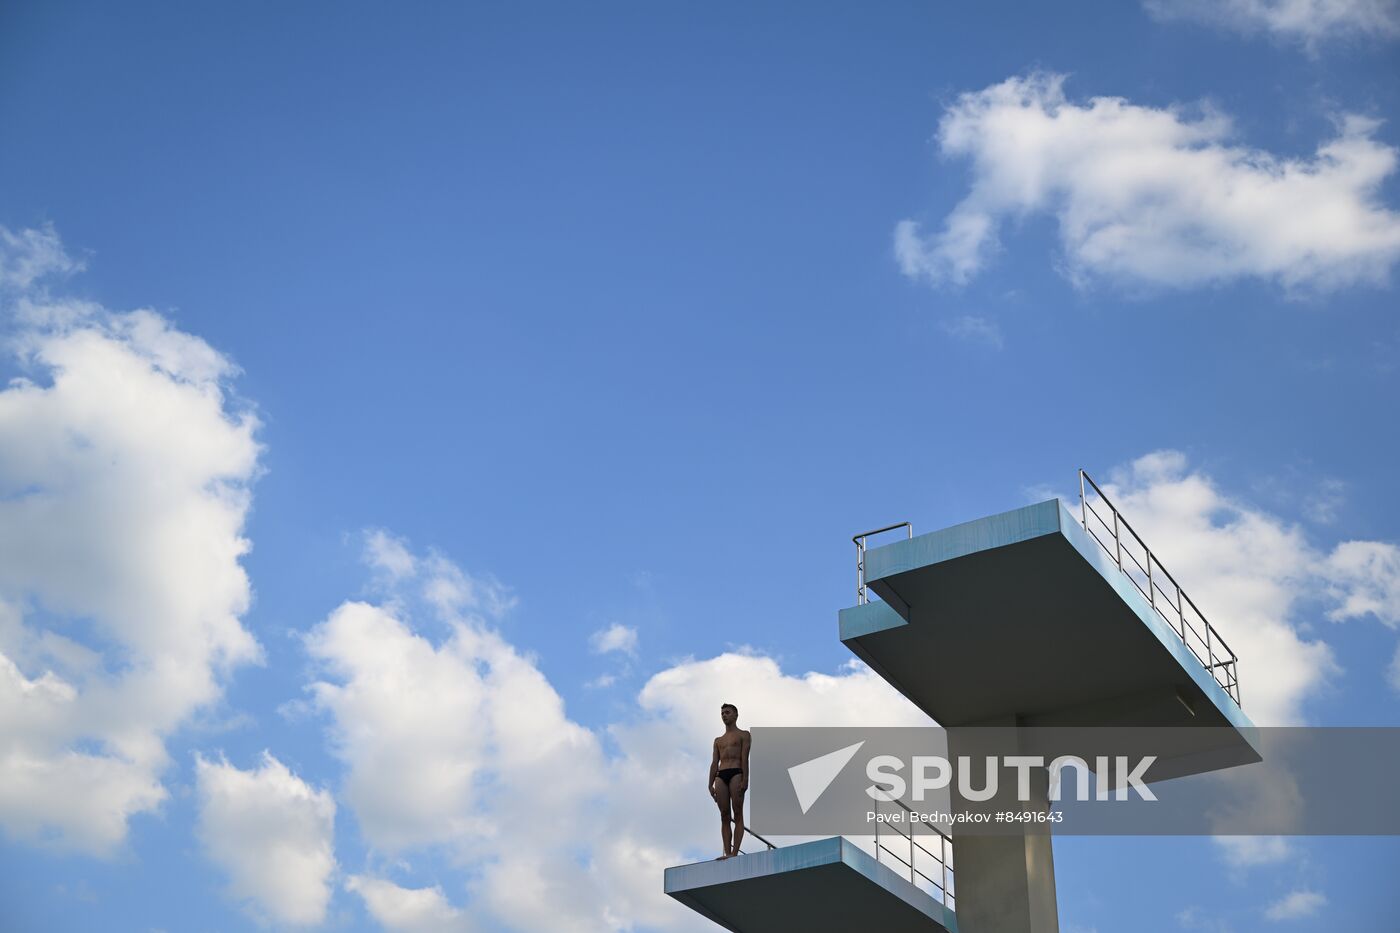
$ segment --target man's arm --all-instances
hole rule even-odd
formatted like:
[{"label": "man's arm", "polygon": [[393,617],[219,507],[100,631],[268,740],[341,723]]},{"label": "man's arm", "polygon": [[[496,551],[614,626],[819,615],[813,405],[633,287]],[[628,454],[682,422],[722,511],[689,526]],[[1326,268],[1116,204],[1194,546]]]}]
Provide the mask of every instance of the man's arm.
[{"label": "man's arm", "polygon": [[745,730],[741,739],[741,763],[743,780],[745,789],[747,789],[749,781],[749,762],[751,743],[751,734]]},{"label": "man's arm", "polygon": [[717,792],[714,785],[717,777],[719,761],[719,755],[718,738],[712,742],[712,760],[709,770],[708,789],[712,797],[717,797]]}]

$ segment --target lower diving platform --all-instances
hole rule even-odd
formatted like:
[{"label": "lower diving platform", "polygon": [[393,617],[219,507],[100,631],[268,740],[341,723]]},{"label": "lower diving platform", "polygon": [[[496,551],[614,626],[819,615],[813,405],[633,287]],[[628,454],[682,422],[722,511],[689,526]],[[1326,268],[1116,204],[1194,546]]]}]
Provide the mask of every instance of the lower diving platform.
[{"label": "lower diving platform", "polygon": [[848,933],[853,930],[879,930],[889,933],[958,933],[955,913],[911,881],[843,837],[833,837],[741,856],[666,868],[664,892],[733,933],[769,933],[782,930],[801,930],[813,933]]}]

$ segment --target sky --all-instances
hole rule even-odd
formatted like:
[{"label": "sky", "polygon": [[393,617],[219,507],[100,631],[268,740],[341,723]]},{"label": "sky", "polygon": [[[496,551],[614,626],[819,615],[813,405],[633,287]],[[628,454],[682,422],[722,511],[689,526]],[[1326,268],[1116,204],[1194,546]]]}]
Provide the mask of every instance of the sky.
[{"label": "sky", "polygon": [[[927,720],[839,644],[835,613],[856,601],[852,533],[907,519],[921,532],[1077,491],[1077,468],[1097,478],[1238,654],[1243,708],[1258,724],[1397,725],[1400,718],[1399,324],[1395,284],[1400,255],[1400,7],[1392,0],[1168,0],[1026,4],[6,3],[0,14],[0,930],[697,931],[715,928],[661,893],[664,867],[710,856],[719,843],[702,783],[720,701],[737,703],[742,725],[909,725]],[[1061,928],[1068,933],[1396,929],[1395,838],[1180,838],[1061,838],[1054,844]]]}]

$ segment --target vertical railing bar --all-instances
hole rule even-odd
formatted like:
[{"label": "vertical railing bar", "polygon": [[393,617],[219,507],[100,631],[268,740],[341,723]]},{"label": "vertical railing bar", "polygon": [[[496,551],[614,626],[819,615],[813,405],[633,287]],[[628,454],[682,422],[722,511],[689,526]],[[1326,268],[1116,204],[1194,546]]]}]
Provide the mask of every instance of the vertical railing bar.
[{"label": "vertical railing bar", "polygon": [[1206,644],[1208,659],[1208,667],[1211,669],[1213,678],[1215,676],[1214,665],[1213,649],[1211,636],[1212,630],[1210,623],[1206,620]]},{"label": "vertical railing bar", "polygon": [[1152,567],[1154,559],[1152,553],[1144,544],[1144,548],[1146,555],[1146,569],[1148,581],[1148,591],[1150,607],[1155,610],[1155,591],[1152,571]]},{"label": "vertical railing bar", "polygon": [[[879,861],[879,855],[880,845],[879,840],[880,822],[878,817],[875,822],[875,828],[874,835],[876,860]],[[876,814],[879,815],[877,802]]]},{"label": "vertical railing bar", "polygon": [[1118,514],[1116,508],[1110,506],[1113,516],[1114,522],[1113,531],[1115,543],[1117,564],[1120,572],[1123,570],[1122,557],[1122,547],[1119,529]]},{"label": "vertical railing bar", "polygon": [[[949,894],[948,889],[948,877],[949,873],[948,856],[949,841],[944,837],[941,841],[942,860],[943,901],[946,907]],[[1082,470],[1081,472],[1081,489],[1082,487]]]},{"label": "vertical railing bar", "polygon": [[1087,505],[1085,491],[1085,473],[1082,467],[1079,471],[1079,492],[1081,504],[1081,516],[1084,527],[1088,531],[1087,518]]},{"label": "vertical railing bar", "polygon": [[857,568],[858,574],[858,586],[857,590],[858,600],[858,605],[862,605],[866,604],[866,590],[864,580],[864,566],[865,538],[861,537],[857,542],[858,560]]}]

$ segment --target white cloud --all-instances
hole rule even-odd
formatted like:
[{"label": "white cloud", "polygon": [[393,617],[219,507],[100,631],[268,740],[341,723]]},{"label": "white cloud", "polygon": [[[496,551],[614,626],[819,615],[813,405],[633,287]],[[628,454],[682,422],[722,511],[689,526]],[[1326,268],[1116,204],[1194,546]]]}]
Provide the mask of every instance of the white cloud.
[{"label": "white cloud", "polygon": [[361,897],[369,913],[384,929],[398,933],[467,933],[477,927],[463,911],[451,905],[439,887],[413,889],[402,887],[390,881],[362,875],[347,878],[346,888]]},{"label": "white cloud", "polygon": [[[395,905],[413,903],[447,923],[455,909],[514,929],[600,931],[628,927],[702,931],[710,924],[663,895],[655,881],[664,868],[719,849],[717,819],[703,785],[710,761],[710,741],[721,729],[719,703],[735,702],[743,715],[768,725],[926,723],[923,716],[864,665],[853,664],[839,674],[787,675],[771,659],[744,652],[680,663],[652,677],[637,696],[637,715],[607,728],[606,738],[570,719],[558,694],[532,661],[509,644],[482,616],[438,614],[431,627],[447,634],[431,639],[414,628],[410,595],[430,589],[422,579],[403,580],[401,599],[382,606],[346,602],[314,629],[306,644],[325,674],[312,688],[315,704],[329,716],[331,745],[347,766],[344,795],[371,846],[389,853],[446,849],[469,878],[463,904],[450,908],[444,896],[356,882],[372,913],[392,929]],[[419,607],[439,614],[442,606],[424,598]],[[455,579],[472,579],[453,567]]]},{"label": "white cloud", "polygon": [[395,537],[380,528],[366,531],[364,558],[366,563],[374,570],[387,576],[390,583],[412,576],[416,571],[416,562],[403,540]]},{"label": "white cloud", "polygon": [[[164,740],[175,728],[219,698],[229,668],[260,658],[259,646],[239,621],[252,596],[240,559],[250,546],[242,536],[259,454],[254,416],[231,407],[223,383],[236,369],[203,341],[177,330],[153,311],[118,313],[32,291],[16,293],[8,310],[14,328],[6,345],[32,374],[0,391],[0,696],[0,826],[17,836],[97,853],[110,852],[123,841],[130,816],[156,808],[166,795],[159,779],[167,763]],[[65,258],[52,231],[2,233],[0,263],[12,288],[78,265]]]},{"label": "white cloud", "polygon": [[614,623],[608,627],[594,632],[590,637],[590,646],[595,653],[603,653],[620,652],[631,656],[635,656],[638,646],[638,634],[636,629],[618,623]]},{"label": "white cloud", "polygon": [[1339,118],[1337,135],[1321,145],[1311,159],[1288,159],[1232,143],[1230,120],[1206,106],[1196,117],[1181,109],[1139,106],[1120,98],[1096,97],[1081,105],[1066,98],[1061,75],[1033,74],[962,95],[941,120],[938,137],[943,155],[971,161],[971,190],[935,234],[924,235],[915,221],[905,220],[895,228],[895,254],[906,276],[963,284],[983,269],[998,248],[998,231],[1005,221],[1043,212],[1056,217],[1066,273],[1080,284],[1096,278],[1154,286],[1186,287],[1243,278],[1276,282],[1289,289],[1325,290],[1360,283],[1383,283],[1400,254],[1400,216],[1379,201],[1380,183],[1396,170],[1397,150],[1374,139],[1379,123],[1356,115]]},{"label": "white cloud", "polygon": [[27,291],[45,278],[69,274],[82,269],[82,263],[71,258],[64,249],[61,239],[51,225],[40,228],[26,229],[16,232],[0,226],[0,289]]},{"label": "white cloud", "polygon": [[512,609],[516,601],[509,589],[490,577],[472,577],[464,574],[450,561],[435,552],[430,552],[424,561],[422,595],[441,616],[454,617],[464,613],[482,613],[495,618]]},{"label": "white cloud", "polygon": [[1290,893],[1268,907],[1265,913],[1266,918],[1272,921],[1291,920],[1314,916],[1327,902],[1326,896],[1322,893],[1309,890],[1299,890]]},{"label": "white cloud", "polygon": [[1395,0],[1144,0],[1144,6],[1154,17],[1164,20],[1193,20],[1232,29],[1248,34],[1264,32],[1281,39],[1300,41],[1312,50],[1320,41],[1358,36],[1393,38],[1400,35],[1400,4]]},{"label": "white cloud", "polygon": [[959,317],[942,321],[939,326],[949,335],[972,342],[983,343],[1000,350],[1004,344],[1001,328],[994,320],[974,315],[964,315]]},{"label": "white cloud", "polygon": [[468,632],[440,647],[421,637],[387,609],[363,603],[345,603],[311,633],[307,643],[311,656],[324,664],[331,679],[313,685],[315,703],[334,718],[334,746],[349,768],[342,794],[355,813],[370,844],[389,851],[490,835],[475,814],[481,793],[476,778],[492,748],[491,724],[483,712],[487,693],[473,653],[478,641]]},{"label": "white cloud", "polygon": [[1394,626],[1400,591],[1400,566],[1393,543],[1367,541],[1344,542],[1329,552],[1309,539],[1301,527],[1225,494],[1206,474],[1191,470],[1183,453],[1159,450],[1113,472],[1105,491],[1238,656],[1244,708],[1259,725],[1293,724],[1302,720],[1302,704],[1337,668],[1331,649],[1323,640],[1306,636],[1308,604],[1318,599],[1333,605],[1326,615],[1338,620],[1369,613]]},{"label": "white cloud", "polygon": [[329,791],[313,789],[270,754],[264,751],[261,767],[247,772],[223,762],[212,763],[200,758],[196,764],[199,811],[198,834],[208,857],[229,875],[231,895],[249,901],[256,916],[284,925],[313,925],[324,921],[331,893],[330,878],[336,866],[333,850],[335,805]]},{"label": "white cloud", "polygon": [[1373,541],[1348,541],[1337,546],[1327,559],[1325,569],[1331,594],[1340,604],[1328,613],[1330,619],[1339,620],[1370,615],[1392,628],[1400,627],[1400,549],[1393,544]]}]

